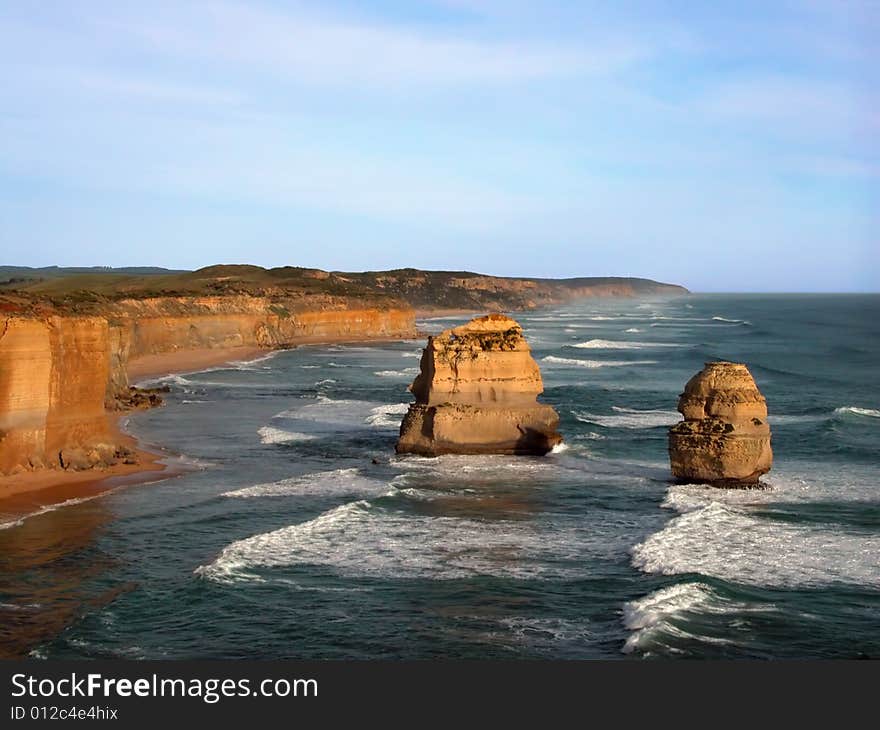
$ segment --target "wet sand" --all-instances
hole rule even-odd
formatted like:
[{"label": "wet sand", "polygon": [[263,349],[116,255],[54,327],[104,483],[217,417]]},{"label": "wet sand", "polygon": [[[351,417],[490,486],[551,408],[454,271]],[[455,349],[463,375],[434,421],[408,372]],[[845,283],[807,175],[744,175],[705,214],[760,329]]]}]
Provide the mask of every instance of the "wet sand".
[{"label": "wet sand", "polygon": [[108,424],[114,442],[126,446],[136,453],[137,464],[120,464],[102,469],[94,469],[76,472],[58,469],[49,469],[0,477],[0,525],[13,523],[19,518],[67,501],[89,498],[124,485],[142,483],[170,477],[180,473],[180,469],[172,469],[160,461],[170,455],[151,450],[120,429],[120,422],[127,414],[108,414]]}]

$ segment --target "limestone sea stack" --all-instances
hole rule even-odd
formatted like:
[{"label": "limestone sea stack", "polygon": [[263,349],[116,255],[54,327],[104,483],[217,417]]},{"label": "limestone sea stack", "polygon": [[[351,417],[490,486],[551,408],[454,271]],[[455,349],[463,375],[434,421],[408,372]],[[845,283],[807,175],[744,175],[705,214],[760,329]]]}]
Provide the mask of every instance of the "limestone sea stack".
[{"label": "limestone sea stack", "polygon": [[429,338],[421,359],[420,372],[409,388],[416,399],[403,419],[396,449],[398,453],[412,453],[424,455],[456,454],[505,454],[544,455],[563,440],[557,430],[559,418],[553,408],[536,400],[543,390],[541,374],[523,334],[521,326],[514,320],[501,314],[489,314]]},{"label": "limestone sea stack", "polygon": [[742,363],[710,362],[687,383],[678,403],[678,408],[685,420],[672,426],[669,433],[669,452],[673,476],[680,480],[713,484],[717,486],[742,487],[757,485],[760,477],[770,470],[772,462],[771,435],[768,423],[766,402],[747,367]]}]

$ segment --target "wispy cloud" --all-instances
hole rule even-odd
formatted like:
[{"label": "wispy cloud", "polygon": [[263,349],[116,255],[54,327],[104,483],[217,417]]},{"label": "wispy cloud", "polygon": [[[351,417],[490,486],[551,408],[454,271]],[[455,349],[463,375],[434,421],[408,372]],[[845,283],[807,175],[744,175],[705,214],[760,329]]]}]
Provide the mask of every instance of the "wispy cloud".
[{"label": "wispy cloud", "polygon": [[158,54],[198,59],[211,63],[229,63],[292,79],[302,83],[382,86],[390,85],[518,83],[549,78],[606,73],[626,67],[652,53],[654,45],[632,38],[598,41],[587,47],[529,41],[462,37],[462,32],[388,23],[375,23],[364,19],[321,14],[295,7],[285,14],[252,5],[210,4],[165,6],[165,12],[151,13],[149,20],[133,22],[121,18],[104,20],[113,31],[147,43]]},{"label": "wispy cloud", "polygon": [[765,124],[782,125],[782,131],[800,137],[805,131],[846,135],[880,130],[880,112],[865,101],[865,90],[846,84],[806,78],[777,75],[765,75],[758,77],[744,77],[728,82],[723,81],[708,91],[699,103],[700,108],[718,118],[733,122],[747,120]]}]

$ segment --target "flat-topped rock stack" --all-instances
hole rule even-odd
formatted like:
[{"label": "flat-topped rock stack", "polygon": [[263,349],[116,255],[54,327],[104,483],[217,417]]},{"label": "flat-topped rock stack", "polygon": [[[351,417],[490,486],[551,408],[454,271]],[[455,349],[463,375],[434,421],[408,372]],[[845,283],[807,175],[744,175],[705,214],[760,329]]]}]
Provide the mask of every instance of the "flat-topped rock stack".
[{"label": "flat-topped rock stack", "polygon": [[772,462],[771,435],[768,423],[766,402],[747,367],[742,363],[710,362],[687,383],[678,403],[678,409],[684,417],[683,421],[672,426],[669,433],[669,451],[672,473],[678,480],[712,484],[716,486],[744,487],[757,485],[761,476],[770,470]]},{"label": "flat-topped rock stack", "polygon": [[545,454],[563,439],[557,431],[559,418],[553,408],[536,400],[543,390],[541,374],[519,325],[515,320],[500,314],[489,314],[429,338],[421,359],[420,373],[409,388],[417,400],[409,409],[402,422],[396,452],[432,455],[452,453],[465,454]]}]

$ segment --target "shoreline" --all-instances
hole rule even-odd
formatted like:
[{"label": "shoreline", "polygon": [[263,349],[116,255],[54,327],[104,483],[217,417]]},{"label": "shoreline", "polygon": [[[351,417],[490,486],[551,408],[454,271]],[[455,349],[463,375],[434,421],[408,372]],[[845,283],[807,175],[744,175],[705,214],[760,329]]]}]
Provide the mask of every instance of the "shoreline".
[{"label": "shoreline", "polygon": [[[72,471],[51,469],[0,476],[0,528],[13,525],[24,518],[50,510],[64,503],[88,500],[122,487],[155,482],[173,478],[189,470],[163,462],[174,455],[163,451],[161,447],[145,444],[124,430],[122,423],[133,411],[106,414],[108,429],[114,442],[128,447],[137,454],[138,464],[117,464],[103,469]],[[130,382],[143,382],[171,375],[198,372],[236,362],[244,362],[303,345],[327,345],[353,343],[402,341],[418,337],[418,332],[412,336],[366,337],[349,336],[300,338],[288,348],[264,348],[249,346],[239,346],[227,348],[206,348],[147,355],[132,359],[126,367]]]},{"label": "shoreline", "polygon": [[[164,460],[173,458],[173,454],[163,452],[161,448],[145,444],[124,430],[122,423],[133,411],[106,414],[108,429],[114,442],[126,446],[137,454],[138,464],[118,464],[107,468],[76,471],[49,469],[0,477],[0,527],[14,525],[24,518],[53,509],[63,503],[85,501],[122,487],[163,481],[185,473],[187,469],[167,464]],[[241,346],[232,348],[175,352],[138,358],[129,363],[129,376],[135,380],[147,380],[188,370],[192,372],[242,360],[252,359],[271,350]]]},{"label": "shoreline", "polygon": [[107,414],[108,429],[114,441],[131,449],[137,456],[137,464],[119,464],[102,469],[92,469],[80,471],[69,471],[58,469],[48,469],[0,477],[0,526],[10,526],[29,516],[50,510],[59,504],[90,499],[120,487],[172,478],[183,471],[162,462],[171,455],[150,448],[122,429],[121,421],[128,416],[128,412]]}]

